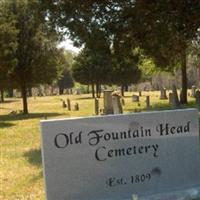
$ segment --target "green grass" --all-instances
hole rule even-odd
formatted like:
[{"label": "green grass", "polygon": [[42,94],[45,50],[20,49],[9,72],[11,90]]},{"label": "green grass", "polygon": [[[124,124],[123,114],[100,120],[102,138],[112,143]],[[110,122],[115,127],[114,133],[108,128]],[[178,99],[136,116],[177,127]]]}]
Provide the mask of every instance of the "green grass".
[{"label": "green grass", "polygon": [[[6,103],[0,104],[0,184],[0,200],[44,200],[44,191],[42,169],[40,146],[40,138],[39,121],[43,119],[58,118],[65,118],[77,116],[90,116],[94,115],[94,100],[88,95],[79,95],[67,96],[40,97],[32,98],[34,97],[28,99],[29,105],[29,110],[30,114],[26,115],[18,114],[9,114],[13,111],[20,113],[21,107],[21,99],[14,98],[12,99],[6,99]],[[143,92],[143,96],[140,100],[140,105],[137,103],[132,103],[131,98],[132,93],[127,93],[125,99],[124,113],[130,113],[134,111],[140,111],[145,110],[145,95],[151,95],[151,110],[156,110],[171,109],[168,104],[168,100],[159,100],[159,92]],[[66,109],[62,108],[62,104],[61,99],[65,99],[70,98],[72,102],[72,108],[76,101],[79,105],[80,109],[79,111],[69,111]],[[189,107],[194,107],[194,100],[189,98],[190,102]],[[103,100],[100,98],[100,108],[103,108]]]}]

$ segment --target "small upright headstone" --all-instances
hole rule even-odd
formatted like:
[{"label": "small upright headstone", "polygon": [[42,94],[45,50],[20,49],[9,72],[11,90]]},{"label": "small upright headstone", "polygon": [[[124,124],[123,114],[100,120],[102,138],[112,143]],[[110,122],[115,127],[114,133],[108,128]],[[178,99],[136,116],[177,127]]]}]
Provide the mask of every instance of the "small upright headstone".
[{"label": "small upright headstone", "polygon": [[75,103],[74,107],[74,111],[79,111],[79,104],[77,103]]},{"label": "small upright headstone", "polygon": [[200,91],[198,90],[197,89],[195,96],[196,100],[196,103],[199,107],[200,105]]},{"label": "small upright headstone", "polygon": [[99,115],[99,102],[98,98],[96,98],[94,99],[95,105],[95,115]]},{"label": "small upright headstone", "polygon": [[105,90],[104,93],[104,114],[107,114],[105,115],[109,114],[113,114],[113,110],[112,99],[112,91],[110,90]]},{"label": "small upright headstone", "polygon": [[146,96],[146,102],[145,100],[146,104],[146,109],[149,109],[150,107],[150,96]]},{"label": "small upright headstone", "polygon": [[162,87],[160,91],[160,99],[163,100],[167,99],[166,90],[166,89]]},{"label": "small upright headstone", "polygon": [[123,113],[122,106],[120,100],[121,97],[119,96],[113,95],[112,98],[113,110],[114,114],[122,114]]},{"label": "small upright headstone", "polygon": [[62,102],[62,107],[64,108],[68,107],[67,106],[64,100]]},{"label": "small upright headstone", "polygon": [[71,104],[70,99],[67,99],[67,105],[69,112],[71,109]]},{"label": "small upright headstone", "polygon": [[191,96],[195,98],[196,90],[196,86],[193,85],[191,91]]},{"label": "small upright headstone", "polygon": [[139,96],[137,95],[133,95],[132,98],[132,102],[139,102]]},{"label": "small upright headstone", "polygon": [[173,99],[173,93],[171,91],[169,94],[169,104],[172,105]]}]

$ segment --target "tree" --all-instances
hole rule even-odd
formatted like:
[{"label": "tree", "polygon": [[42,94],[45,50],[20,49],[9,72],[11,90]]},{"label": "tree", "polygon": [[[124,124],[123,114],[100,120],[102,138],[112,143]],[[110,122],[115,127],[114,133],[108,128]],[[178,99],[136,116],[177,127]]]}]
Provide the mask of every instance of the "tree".
[{"label": "tree", "polygon": [[93,98],[95,97],[94,90],[95,84],[96,86],[96,97],[100,97],[100,88],[101,84],[111,83],[110,73],[111,75],[111,57],[110,53],[109,48],[105,46],[105,49],[97,49],[99,50],[92,49],[85,47],[75,59],[75,61],[72,68],[72,74],[76,81],[80,82],[79,83],[88,85],[91,84],[92,86],[92,92]]},{"label": "tree", "polygon": [[141,72],[139,68],[138,69],[139,56],[139,52],[135,51],[122,51],[122,49],[116,49],[113,55],[113,62],[111,78],[113,84],[116,84],[121,86],[121,93],[123,97],[124,95],[124,89],[127,85],[136,83],[140,80],[141,76]]},{"label": "tree", "polygon": [[3,103],[4,99],[4,91],[8,86],[10,81],[9,74],[11,71],[16,62],[16,60],[14,57],[14,53],[16,49],[16,40],[17,31],[15,27],[14,26],[15,21],[14,19],[14,15],[10,15],[8,11],[6,6],[7,6],[5,2],[1,1],[0,4],[0,52],[0,82],[1,100]]},{"label": "tree", "polygon": [[64,51],[63,49],[60,49],[60,53],[58,65],[59,71],[58,79],[57,80],[57,84],[59,88],[59,94],[62,95],[64,91],[64,89],[72,88],[74,86],[73,77],[72,79],[71,69],[73,61],[73,55],[72,53],[68,51]]},{"label": "tree", "polygon": [[83,5],[80,1],[72,1],[44,0],[45,4],[48,8],[49,13],[52,17],[56,16],[56,20],[54,20],[58,25],[66,27],[74,41],[79,43],[84,42],[88,39],[88,35],[93,32],[92,26],[96,26],[106,34],[112,42],[118,34],[123,35],[123,40],[129,41],[129,43],[136,47],[138,46],[142,49],[144,49],[146,54],[152,57],[157,67],[167,70],[173,70],[174,66],[178,63],[180,64],[182,72],[182,90],[181,103],[187,103],[187,82],[186,65],[188,50],[188,46],[196,36],[197,31],[200,26],[200,0],[175,1],[173,0],[149,1],[145,0],[105,1],[89,1]]},{"label": "tree", "polygon": [[[45,21],[45,15],[41,12],[39,12],[39,6],[38,1],[18,0],[14,0],[10,1],[3,1],[2,4],[6,8],[6,12],[9,16],[13,16],[14,20],[12,24],[13,29],[17,31],[15,38],[16,47],[14,52],[12,55],[16,61],[12,66],[8,65],[10,69],[9,72],[11,77],[17,84],[21,91],[23,102],[23,113],[26,114],[28,113],[27,97],[27,89],[35,85],[45,83],[50,83],[57,75],[57,62],[59,53],[56,47],[57,43],[57,37],[55,33],[50,31],[48,25]],[[4,16],[4,11],[0,14]],[[4,43],[4,40],[0,41]]]}]

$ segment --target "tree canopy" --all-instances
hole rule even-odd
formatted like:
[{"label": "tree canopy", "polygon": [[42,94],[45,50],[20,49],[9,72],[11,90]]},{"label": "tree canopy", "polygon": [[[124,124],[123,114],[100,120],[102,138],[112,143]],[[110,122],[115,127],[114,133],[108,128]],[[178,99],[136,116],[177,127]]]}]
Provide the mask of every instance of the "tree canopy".
[{"label": "tree canopy", "polygon": [[[12,35],[12,40],[7,40],[3,37],[0,38],[0,42],[5,46],[3,51],[9,52],[9,54],[5,53],[8,56],[4,56],[1,60],[1,63],[8,63],[5,65],[3,65],[3,69],[8,72],[12,80],[16,82],[17,86],[21,90],[23,101],[23,112],[28,114],[27,97],[27,88],[35,85],[41,83],[49,83],[56,77],[57,73],[57,62],[59,53],[56,47],[57,45],[57,37],[55,33],[48,29],[48,25],[45,20],[45,16],[39,9],[39,0],[32,1],[24,0],[13,0],[11,1],[1,1],[1,5],[3,6],[3,10],[0,14],[1,18],[4,19],[6,24],[10,25],[9,29],[4,29],[4,35]],[[11,63],[8,55],[13,58]],[[11,34],[10,27],[12,31],[13,29],[13,34]],[[12,17],[8,18],[7,19],[7,15]]]},{"label": "tree canopy", "polygon": [[61,27],[65,27],[67,31],[71,36],[77,45],[91,41],[91,34],[92,36],[95,30],[101,30],[109,41],[112,48],[117,49],[118,45],[124,45],[125,49],[131,50],[131,48],[139,47],[144,50],[145,54],[151,57],[156,65],[156,66],[165,70],[173,70],[173,67],[179,63],[182,70],[182,95],[181,99],[182,103],[187,103],[187,87],[186,62],[188,46],[196,36],[198,29],[200,26],[200,0],[194,0],[181,1],[169,0],[152,1],[144,0],[130,0],[120,1],[116,0],[104,1],[88,1],[83,3],[79,1],[44,0],[44,7],[47,8],[53,23],[55,23]]}]

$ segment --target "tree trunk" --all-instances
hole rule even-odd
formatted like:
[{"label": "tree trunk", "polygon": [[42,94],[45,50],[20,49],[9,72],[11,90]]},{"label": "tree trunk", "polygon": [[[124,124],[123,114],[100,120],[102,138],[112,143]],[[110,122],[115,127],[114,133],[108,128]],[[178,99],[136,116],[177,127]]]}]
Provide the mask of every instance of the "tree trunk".
[{"label": "tree trunk", "polygon": [[96,83],[96,97],[99,98],[99,85],[100,84]]},{"label": "tree trunk", "polygon": [[1,101],[3,104],[4,100],[4,90],[2,89],[0,90],[1,96]]},{"label": "tree trunk", "polygon": [[101,94],[101,86],[98,82],[96,85],[96,97],[99,98],[100,98]]},{"label": "tree trunk", "polygon": [[180,98],[180,103],[183,104],[187,104],[187,71],[186,67],[187,63],[186,56],[187,56],[186,54],[186,50],[182,52],[181,59],[181,65],[182,81],[182,90]]},{"label": "tree trunk", "polygon": [[64,89],[60,87],[59,88],[59,95],[63,95]]},{"label": "tree trunk", "polygon": [[91,87],[92,91],[92,98],[95,98],[95,93],[94,84],[90,85],[93,87]]},{"label": "tree trunk", "polygon": [[23,85],[21,85],[21,92],[23,103],[23,114],[28,114],[28,110],[27,97],[27,93],[25,84]]},{"label": "tree trunk", "polygon": [[12,98],[14,95],[13,89],[11,88],[9,88],[8,91],[8,97]]},{"label": "tree trunk", "polygon": [[121,94],[124,98],[124,85],[122,83],[121,88]]}]

